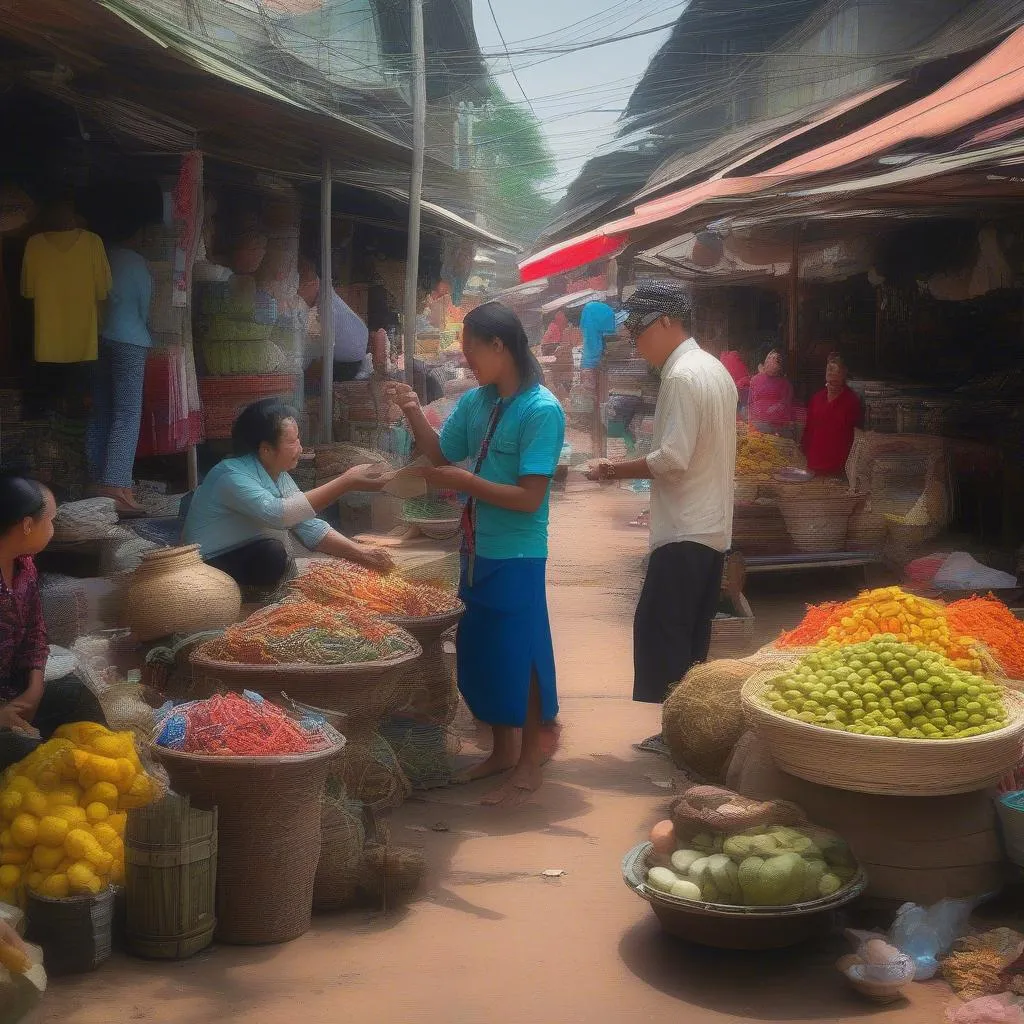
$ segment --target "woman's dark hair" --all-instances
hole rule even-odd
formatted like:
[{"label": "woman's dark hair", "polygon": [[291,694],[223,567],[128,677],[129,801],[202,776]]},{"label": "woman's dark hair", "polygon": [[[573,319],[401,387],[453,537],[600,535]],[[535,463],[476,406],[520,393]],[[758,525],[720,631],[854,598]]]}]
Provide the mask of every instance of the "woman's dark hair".
[{"label": "woman's dark hair", "polygon": [[5,534],[13,527],[27,518],[39,519],[44,509],[46,502],[46,491],[39,483],[13,471],[0,471],[0,534]]},{"label": "woman's dark hair", "polygon": [[782,358],[782,351],[777,344],[770,343],[762,345],[757,354],[757,365],[760,366],[764,364],[770,355],[774,352]]},{"label": "woman's dark hair", "polygon": [[463,326],[475,337],[486,341],[499,340],[511,354],[520,376],[520,386],[524,389],[542,381],[542,369],[530,349],[528,337],[518,316],[509,308],[497,301],[492,301],[474,308],[464,317]]},{"label": "woman's dark hair", "polygon": [[231,436],[234,455],[257,454],[262,443],[266,443],[274,447],[279,443],[283,421],[290,419],[298,420],[298,413],[295,408],[276,398],[269,398],[252,403],[241,412],[233,425]]}]

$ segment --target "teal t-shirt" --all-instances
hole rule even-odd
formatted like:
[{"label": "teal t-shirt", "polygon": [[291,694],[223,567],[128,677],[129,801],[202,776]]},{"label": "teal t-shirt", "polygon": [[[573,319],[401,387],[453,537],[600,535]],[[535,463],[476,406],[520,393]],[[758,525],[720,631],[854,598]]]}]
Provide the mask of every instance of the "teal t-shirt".
[{"label": "teal t-shirt", "polygon": [[[450,463],[469,461],[469,469],[474,467],[496,402],[507,403],[478,474],[492,483],[514,485],[524,476],[553,477],[560,458],[565,433],[565,417],[560,403],[548,389],[538,383],[507,400],[500,399],[493,386],[472,390],[462,397],[443,426],[440,437],[442,453]],[[533,513],[506,510],[484,502],[476,502],[476,553],[483,558],[500,559],[525,558],[547,558],[550,485],[541,506]]]}]

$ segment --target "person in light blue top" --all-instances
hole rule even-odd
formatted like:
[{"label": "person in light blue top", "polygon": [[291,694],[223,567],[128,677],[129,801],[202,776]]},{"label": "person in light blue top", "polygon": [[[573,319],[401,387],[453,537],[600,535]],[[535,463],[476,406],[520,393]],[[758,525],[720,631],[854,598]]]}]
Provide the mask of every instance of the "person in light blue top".
[{"label": "person in light blue top", "polygon": [[[462,352],[481,386],[463,396],[438,435],[427,420],[412,387],[394,382],[385,387],[405,414],[419,449],[435,466],[424,473],[429,486],[468,495],[462,526],[463,559],[460,594],[466,609],[459,626],[456,649],[459,688],[474,716],[492,727],[493,753],[462,779],[471,781],[512,770],[510,778],[483,803],[513,805],[524,802],[542,783],[542,765],[557,744],[557,698],[554,657],[545,592],[550,486],[561,455],[565,428],[564,412],[556,397],[539,383],[541,374],[520,321],[510,309],[491,301],[465,315]],[[467,461],[470,470],[453,464]]]},{"label": "person in light blue top", "polygon": [[142,509],[132,494],[133,469],[141,420],[146,360],[153,343],[148,324],[153,291],[153,281],[146,259],[136,250],[141,232],[107,250],[112,279],[93,377],[93,405],[87,432],[87,454],[91,476],[97,494],[113,498],[119,514],[126,517],[142,515]]},{"label": "person in light blue top", "polygon": [[615,311],[604,301],[591,301],[584,305],[580,315],[580,328],[583,338],[581,361],[581,369],[588,370],[597,369],[604,354],[605,337],[616,333],[617,327]]},{"label": "person in light blue top", "polygon": [[357,466],[306,493],[301,492],[290,473],[298,463],[302,450],[296,410],[277,399],[266,399],[249,405],[239,416],[232,429],[234,457],[223,460],[208,473],[188,504],[182,539],[188,544],[198,544],[203,560],[231,576],[242,587],[269,589],[281,582],[290,567],[290,555],[282,536],[290,531],[305,548],[385,571],[394,565],[386,551],[354,542],[333,529],[316,515],[350,491],[378,491],[387,479],[376,466]]}]

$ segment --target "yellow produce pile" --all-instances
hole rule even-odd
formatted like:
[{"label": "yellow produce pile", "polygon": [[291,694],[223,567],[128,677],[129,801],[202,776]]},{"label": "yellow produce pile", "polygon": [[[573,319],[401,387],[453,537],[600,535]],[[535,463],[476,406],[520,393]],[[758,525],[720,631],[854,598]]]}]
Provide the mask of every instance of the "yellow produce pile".
[{"label": "yellow produce pile", "polygon": [[19,906],[26,888],[51,899],[99,892],[110,884],[121,884],[124,873],[123,838],[128,810],[145,806],[158,797],[156,786],[139,761],[131,732],[115,733],[95,723],[80,723],[58,729],[53,737],[25,759],[7,769],[0,778],[0,901]]},{"label": "yellow produce pile", "polygon": [[789,465],[789,461],[773,435],[765,434],[750,427],[740,431],[737,439],[736,476],[768,478],[772,472],[785,468]]},{"label": "yellow produce pile", "polygon": [[816,651],[800,660],[796,667],[779,675],[763,695],[764,703],[777,713],[824,728],[866,735],[915,739],[952,739],[978,736],[1005,728],[1008,718],[1000,685],[958,668],[950,660],[929,649],[901,642],[897,637],[882,635],[858,644]]},{"label": "yellow produce pile", "polygon": [[843,646],[864,642],[883,634],[945,656],[958,668],[974,673],[981,672],[982,666],[975,639],[957,634],[950,626],[944,606],[936,602],[917,597],[896,586],[863,592],[851,601],[808,609],[804,621],[794,630],[781,636],[777,644],[782,647],[807,645],[820,643],[824,646]]}]

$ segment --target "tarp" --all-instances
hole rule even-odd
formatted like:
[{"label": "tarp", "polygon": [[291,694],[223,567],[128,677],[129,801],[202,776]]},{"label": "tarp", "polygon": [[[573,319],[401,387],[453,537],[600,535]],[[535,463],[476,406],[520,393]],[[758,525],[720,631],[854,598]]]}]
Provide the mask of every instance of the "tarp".
[{"label": "tarp", "polygon": [[520,264],[521,279],[532,280],[539,265],[545,275],[567,271],[591,261],[594,250],[621,251],[635,231],[676,218],[704,203],[784,188],[792,183],[854,165],[915,140],[930,140],[955,132],[1024,100],[1024,28],[1020,28],[978,61],[932,93],[837,140],[790,159],[762,173],[749,176],[723,177],[729,169],[709,180],[661,199],[636,206],[632,216],[613,221],[598,229],[548,249]]}]

